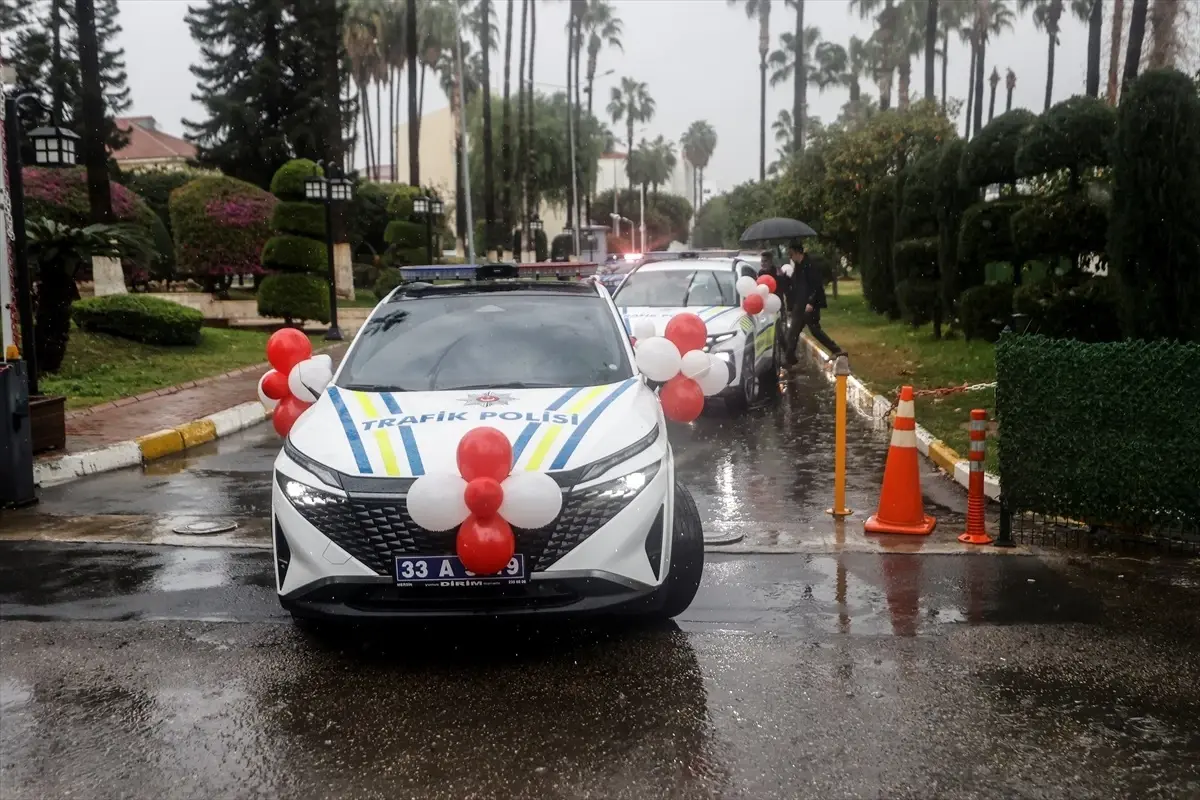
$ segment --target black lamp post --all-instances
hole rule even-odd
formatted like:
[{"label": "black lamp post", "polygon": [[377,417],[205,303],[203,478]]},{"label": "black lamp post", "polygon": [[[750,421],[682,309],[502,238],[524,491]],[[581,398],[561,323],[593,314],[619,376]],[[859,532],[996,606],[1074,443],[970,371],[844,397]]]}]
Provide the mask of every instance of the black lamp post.
[{"label": "black lamp post", "polygon": [[330,325],[324,338],[329,341],[342,341],[344,337],[338,324],[337,313],[336,280],[333,233],[333,203],[352,200],[353,194],[353,182],[341,176],[339,168],[335,165],[325,166],[320,160],[318,164],[329,174],[325,177],[319,173],[305,179],[305,196],[308,201],[323,203],[325,210],[325,241],[327,248],[327,261],[329,285]]},{"label": "black lamp post", "polygon": [[420,196],[414,199],[414,212],[423,217],[426,223],[427,259],[430,264],[434,264],[433,241],[433,224],[435,217],[440,218],[444,210],[443,202],[435,196]]},{"label": "black lamp post", "polygon": [[[43,114],[46,110],[35,91],[15,88],[4,93],[5,117],[6,165],[9,173],[14,269],[16,282],[15,291],[20,321],[21,356],[25,360],[28,393],[31,397],[39,394],[37,357],[35,341],[32,284],[26,248],[22,164],[22,132],[19,112],[23,104]],[[76,164],[78,135],[69,130],[55,126],[37,128],[27,134],[34,148],[35,164],[40,167],[70,167]]]},{"label": "black lamp post", "polygon": [[529,226],[532,241],[530,243],[534,256],[535,262],[537,259],[537,249],[538,233],[542,232],[544,228],[544,224],[539,215],[535,214],[530,218]]}]

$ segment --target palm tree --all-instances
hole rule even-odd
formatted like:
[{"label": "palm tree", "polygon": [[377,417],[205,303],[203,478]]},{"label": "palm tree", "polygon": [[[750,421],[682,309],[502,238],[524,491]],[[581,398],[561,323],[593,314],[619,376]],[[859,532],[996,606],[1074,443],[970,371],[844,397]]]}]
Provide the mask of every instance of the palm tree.
[{"label": "palm tree", "polygon": [[703,203],[703,174],[715,150],[717,143],[717,133],[707,121],[699,120],[692,123],[680,139],[685,158],[695,167],[698,187],[693,208],[698,212]]},{"label": "palm tree", "polygon": [[855,36],[851,36],[847,50],[847,59],[845,72],[839,77],[837,84],[846,87],[849,92],[849,105],[856,108],[862,99],[861,80],[874,74],[873,64],[878,56],[874,53],[875,44]]},{"label": "palm tree", "polygon": [[936,91],[935,68],[936,47],[939,30],[939,0],[926,0],[927,9],[926,16],[924,67],[925,67],[925,99],[933,100]]},{"label": "palm tree", "polygon": [[1137,76],[1140,64],[1148,10],[1148,0],[1133,0],[1130,17],[1129,28],[1129,39],[1127,47],[1123,73],[1123,90]]},{"label": "palm tree", "polygon": [[607,110],[615,125],[625,121],[626,131],[627,153],[632,153],[633,149],[634,130],[635,124],[648,122],[654,117],[656,110],[656,103],[650,95],[646,84],[629,77],[622,77],[619,86],[613,88]]},{"label": "palm tree", "polygon": [[508,0],[506,11],[502,119],[501,126],[501,212],[503,219],[503,229],[510,232],[514,219],[511,209],[512,195],[512,161],[511,98],[510,87],[513,29],[513,0]]},{"label": "palm tree", "polygon": [[[588,117],[593,116],[593,94],[599,54],[605,46],[612,47],[623,52],[621,37],[623,33],[623,23],[608,0],[588,0],[580,21],[581,32],[587,40],[587,48],[586,89]],[[590,202],[594,187],[588,185],[585,197],[585,219],[591,220]]]},{"label": "palm tree", "polygon": [[490,54],[492,47],[491,15],[492,11],[491,0],[480,0],[478,8],[480,37],[480,51],[482,58],[482,77],[483,171],[483,198],[485,226],[485,253],[493,248],[495,238],[496,204],[494,180],[495,175],[494,164],[490,80]]},{"label": "palm tree", "polygon": [[895,0],[850,0],[850,10],[857,11],[861,19],[865,19],[877,12],[876,21],[878,27],[872,38],[877,42],[879,59],[876,72],[880,94],[880,110],[890,109],[895,66],[893,44],[896,40],[898,31],[899,17],[895,7]]},{"label": "palm tree", "polygon": [[[807,90],[808,80],[806,70],[808,65],[806,45],[806,30],[804,20],[805,0],[785,0],[786,4],[791,6],[797,11],[793,38],[794,46],[799,49],[794,54],[795,66],[793,84],[793,113],[795,124],[794,144],[798,152],[803,152],[805,143],[804,132],[807,109]],[[701,202],[703,196],[701,191]]]},{"label": "palm tree", "polygon": [[1097,98],[1099,91],[1103,13],[1103,0],[1072,0],[1072,12],[1079,19],[1088,22],[1087,68],[1086,79],[1086,95]]},{"label": "palm tree", "polygon": [[927,10],[929,6],[929,0],[903,0],[895,10],[896,20],[892,41],[892,58],[898,72],[898,107],[905,110],[910,103],[912,59],[919,54],[927,44]]},{"label": "palm tree", "polygon": [[99,60],[99,49],[93,0],[75,0],[75,17],[79,59],[82,107],[82,155],[86,167],[90,213],[90,221],[94,224],[107,224],[114,221],[104,136],[104,99]]},{"label": "palm tree", "polygon": [[948,63],[949,40],[951,32],[962,30],[962,25],[968,6],[961,2],[941,3],[939,7],[938,29],[941,40],[942,76],[941,105],[944,111],[947,106]]},{"label": "palm tree", "polygon": [[[513,188],[519,198],[524,198],[523,177],[525,171],[527,139],[525,124],[526,100],[532,101],[532,93],[526,91],[526,53],[530,0],[522,0],[521,28],[519,48],[517,132],[517,144],[513,169]],[[529,244],[526,207],[523,199],[516,204],[516,210],[520,212],[519,220],[522,248],[527,250]],[[519,261],[523,255],[519,252],[513,255]]]},{"label": "palm tree", "polygon": [[419,86],[417,94],[418,138],[423,110],[426,70],[431,69],[437,70],[442,57],[442,53],[453,46],[455,25],[454,20],[455,8],[449,3],[454,0],[426,0],[418,5],[418,29],[417,58],[420,65]]},{"label": "palm tree", "polygon": [[975,80],[978,57],[977,34],[973,20],[971,25],[965,25],[959,29],[960,40],[969,45],[970,53],[968,80],[968,95],[966,107],[966,121],[964,131],[964,138],[970,139],[971,128],[973,117],[973,109],[976,101],[975,88]]},{"label": "palm tree", "polygon": [[1154,0],[1153,6],[1149,13],[1149,19],[1151,27],[1151,45],[1147,65],[1149,69],[1160,69],[1174,66],[1179,53],[1179,36],[1176,27],[1180,6],[1180,0]]},{"label": "palm tree", "polygon": [[418,18],[416,0],[406,0],[405,32],[406,36],[406,49],[408,77],[408,134],[409,164],[409,185],[420,186],[420,166],[419,147],[420,139],[417,88],[418,32]]},{"label": "palm tree", "polygon": [[677,159],[673,144],[660,135],[653,141],[641,140],[636,149],[630,156],[629,166],[633,176],[633,182],[657,194],[659,186],[669,180],[677,164]]},{"label": "palm tree", "polygon": [[1018,8],[1021,13],[1032,12],[1032,18],[1036,27],[1046,33],[1048,40],[1048,53],[1046,86],[1044,102],[1044,111],[1049,110],[1052,100],[1056,49],[1059,41],[1060,23],[1064,9],[1064,0],[1018,0]]},{"label": "palm tree", "polygon": [[[377,22],[374,16],[374,8],[361,1],[350,4],[343,34],[344,44],[349,58],[354,81],[358,89],[360,120],[363,128],[366,172],[371,176],[374,148],[368,87],[379,73],[381,60],[377,40]],[[378,166],[377,159],[374,163],[377,172]]]},{"label": "palm tree", "polygon": [[775,141],[780,148],[780,152],[790,153],[793,149],[794,124],[791,112],[787,109],[780,109],[775,120],[772,124],[772,128]]},{"label": "palm tree", "polygon": [[525,164],[526,168],[525,201],[526,205],[524,217],[526,224],[533,216],[537,207],[533,184],[535,172],[534,158],[537,151],[535,138],[534,103],[534,92],[533,79],[536,48],[536,34],[537,30],[536,19],[537,5],[536,0],[528,0],[530,24],[528,77],[529,81],[527,103],[528,107]]},{"label": "palm tree", "polygon": [[[770,54],[769,63],[773,68],[770,80],[772,87],[794,79],[797,74],[805,74],[807,83],[813,83],[820,93],[831,86],[845,85],[847,79],[849,62],[846,50],[839,44],[822,40],[820,30],[814,26],[805,30],[805,43],[801,49],[806,60],[801,62],[797,71],[797,50],[795,37],[790,31],[780,34],[780,48]],[[797,152],[803,152],[803,145],[798,145],[792,140]],[[794,123],[797,111],[793,108],[792,117]],[[795,126],[798,132],[802,126]]]},{"label": "palm tree", "polygon": [[1114,0],[1113,5],[1112,27],[1106,93],[1106,98],[1109,105],[1116,105],[1119,91],[1119,64],[1124,22],[1124,0]]},{"label": "palm tree", "polygon": [[726,0],[730,6],[743,5],[747,17],[758,21],[759,29],[760,81],[760,180],[764,180],[766,176],[766,103],[767,79],[767,60],[770,48],[770,20],[771,0]]},{"label": "palm tree", "polygon": [[991,38],[1013,28],[1014,15],[1006,0],[977,0],[975,23],[976,56],[974,88],[975,101],[974,112],[974,132],[978,133],[983,123],[983,91],[985,71],[987,42]]}]

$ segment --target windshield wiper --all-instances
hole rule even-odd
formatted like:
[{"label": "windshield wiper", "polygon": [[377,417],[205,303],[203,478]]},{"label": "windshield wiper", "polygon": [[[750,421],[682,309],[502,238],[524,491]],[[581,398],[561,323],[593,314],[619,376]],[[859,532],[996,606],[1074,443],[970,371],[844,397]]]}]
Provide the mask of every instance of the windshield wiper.
[{"label": "windshield wiper", "polygon": [[404,392],[411,391],[402,387],[394,386],[359,384],[348,384],[340,388],[352,391],[375,392]]}]

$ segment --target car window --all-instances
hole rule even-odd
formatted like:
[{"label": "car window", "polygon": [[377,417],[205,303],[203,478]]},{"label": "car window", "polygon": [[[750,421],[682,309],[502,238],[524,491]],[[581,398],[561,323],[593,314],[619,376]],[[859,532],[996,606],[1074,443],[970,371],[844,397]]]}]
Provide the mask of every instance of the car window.
[{"label": "car window", "polygon": [[624,336],[605,301],[598,296],[570,296],[541,293],[489,292],[403,300],[385,304],[367,323],[339,375],[336,385],[367,391],[446,391],[472,388],[573,387],[602,385],[629,378],[633,373],[625,354]]},{"label": "car window", "polygon": [[732,272],[708,270],[687,271],[683,270],[635,272],[626,279],[614,297],[614,301],[618,307],[664,307],[736,305],[735,283]]}]

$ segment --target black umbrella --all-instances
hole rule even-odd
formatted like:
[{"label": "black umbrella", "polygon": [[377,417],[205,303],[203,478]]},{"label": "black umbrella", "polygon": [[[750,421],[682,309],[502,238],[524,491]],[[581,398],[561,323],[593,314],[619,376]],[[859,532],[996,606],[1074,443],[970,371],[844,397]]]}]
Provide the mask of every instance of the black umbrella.
[{"label": "black umbrella", "polygon": [[777,217],[758,221],[751,226],[740,236],[740,243],[744,245],[817,236],[817,232],[806,223],[794,219]]}]

